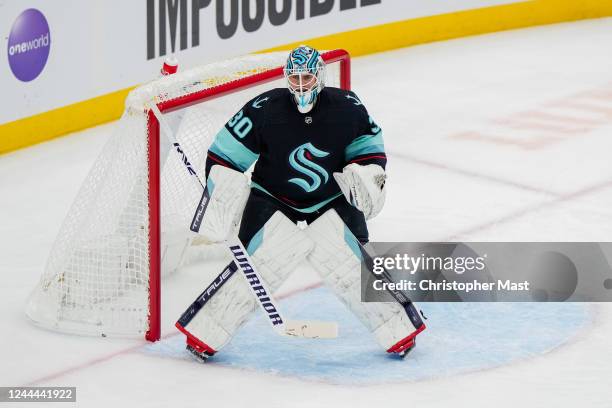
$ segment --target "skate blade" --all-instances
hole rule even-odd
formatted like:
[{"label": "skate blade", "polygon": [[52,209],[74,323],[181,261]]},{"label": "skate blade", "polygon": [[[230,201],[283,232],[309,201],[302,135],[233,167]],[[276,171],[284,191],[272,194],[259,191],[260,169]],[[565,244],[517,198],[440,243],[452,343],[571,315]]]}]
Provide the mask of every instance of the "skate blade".
[{"label": "skate blade", "polygon": [[209,356],[203,353],[200,353],[192,347],[188,345],[187,344],[186,349],[190,354],[191,354],[194,359],[201,363],[206,363],[206,362],[209,357]]}]

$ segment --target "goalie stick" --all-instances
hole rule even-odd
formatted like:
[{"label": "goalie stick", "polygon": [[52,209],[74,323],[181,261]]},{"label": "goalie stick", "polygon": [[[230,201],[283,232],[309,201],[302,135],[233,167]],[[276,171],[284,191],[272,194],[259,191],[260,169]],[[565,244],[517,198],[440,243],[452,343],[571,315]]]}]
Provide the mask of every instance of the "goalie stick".
[{"label": "goalie stick", "polygon": [[[412,323],[419,331],[425,330],[425,326],[418,311],[409,297],[403,292],[396,289],[391,285],[386,285],[386,290],[393,298],[393,299],[403,307]],[[378,279],[385,283],[394,283],[393,279],[385,268],[382,273],[378,274],[374,273],[373,264],[373,259],[364,246],[356,238],[354,241],[358,246],[362,257],[362,261],[365,265],[369,273]],[[390,286],[394,288],[391,290]]]},{"label": "goalie stick", "polygon": [[[309,338],[337,338],[337,324],[333,322],[288,320],[284,319],[271,292],[261,277],[242,243],[237,236],[233,236],[225,241],[234,263],[240,270],[259,306],[266,316],[268,321],[276,333],[282,336]],[[209,190],[190,163],[185,152],[164,119],[156,104],[152,103],[149,107],[154,114],[167,137],[177,153],[181,155],[181,161],[184,165],[188,173],[194,177],[202,188],[203,193],[190,227],[191,231],[198,233],[201,220],[206,210],[210,197]],[[210,297],[215,293],[209,293]]]}]

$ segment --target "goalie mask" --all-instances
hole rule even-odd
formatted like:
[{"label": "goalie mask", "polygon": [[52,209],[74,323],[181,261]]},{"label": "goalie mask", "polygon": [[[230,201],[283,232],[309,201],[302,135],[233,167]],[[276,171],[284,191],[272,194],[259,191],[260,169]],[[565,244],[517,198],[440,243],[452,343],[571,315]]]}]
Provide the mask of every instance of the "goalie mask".
[{"label": "goalie mask", "polygon": [[284,70],[284,74],[287,84],[287,86],[293,97],[298,109],[302,113],[307,113],[311,111],[320,93],[325,85],[325,64],[321,56],[318,51],[310,47],[302,45],[295,49],[289,54]]}]

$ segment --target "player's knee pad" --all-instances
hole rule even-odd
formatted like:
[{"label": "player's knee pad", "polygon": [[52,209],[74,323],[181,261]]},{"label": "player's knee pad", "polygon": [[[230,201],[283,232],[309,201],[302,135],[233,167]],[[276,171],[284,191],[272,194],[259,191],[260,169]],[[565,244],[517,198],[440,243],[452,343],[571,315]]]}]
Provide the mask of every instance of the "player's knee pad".
[{"label": "player's knee pad", "polygon": [[307,227],[306,232],[315,244],[314,248],[310,253],[307,258],[320,275],[325,283],[330,286],[339,298],[374,334],[378,342],[389,352],[399,352],[408,339],[413,339],[424,327],[414,307],[410,304],[411,310],[407,310],[398,303],[367,303],[361,301],[361,262],[363,255],[360,245],[355,237],[332,208]]},{"label": "player's knee pad", "polygon": [[[176,326],[188,335],[193,336],[208,345],[213,351],[217,351],[227,343],[235,332],[246,320],[249,315],[258,306],[250,287],[232,262],[204,291],[179,319]],[[277,290],[290,274],[305,257],[312,248],[313,244],[305,233],[278,210],[255,235],[248,244],[247,249],[258,271],[271,291]]]},{"label": "player's knee pad", "polygon": [[196,245],[199,241],[210,242],[219,242],[225,240],[232,232],[236,230],[246,203],[250,190],[247,178],[244,174],[224,166],[218,165],[214,165],[210,171],[206,183],[210,197],[206,209],[203,213],[199,229],[199,234],[194,240]]}]

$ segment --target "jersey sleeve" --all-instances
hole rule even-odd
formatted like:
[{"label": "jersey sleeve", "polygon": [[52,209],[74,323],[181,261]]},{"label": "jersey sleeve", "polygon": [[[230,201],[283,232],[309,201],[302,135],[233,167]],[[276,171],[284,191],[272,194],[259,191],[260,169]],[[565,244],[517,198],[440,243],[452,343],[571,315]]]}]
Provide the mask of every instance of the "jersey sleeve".
[{"label": "jersey sleeve", "polygon": [[206,175],[207,177],[212,165],[219,164],[241,172],[245,171],[256,161],[259,156],[260,146],[259,130],[264,119],[264,110],[258,105],[257,98],[253,101],[250,101],[228,121],[219,131],[215,137],[213,142],[209,148],[206,163]]},{"label": "jersey sleeve", "polygon": [[345,149],[345,165],[352,163],[356,163],[361,165],[374,164],[378,164],[385,169],[387,158],[385,153],[382,129],[378,126],[367,112],[363,105],[360,104],[358,114],[355,119],[356,123],[356,131],[353,138]]}]

